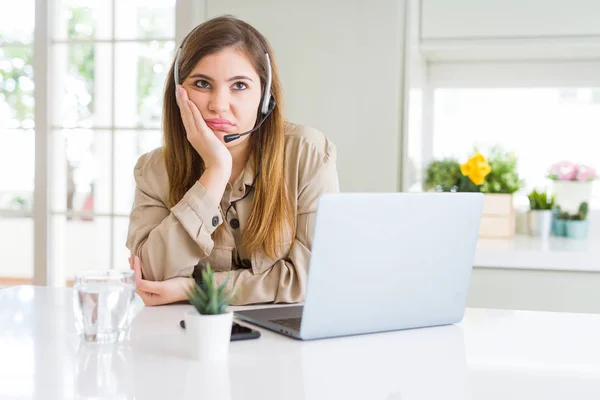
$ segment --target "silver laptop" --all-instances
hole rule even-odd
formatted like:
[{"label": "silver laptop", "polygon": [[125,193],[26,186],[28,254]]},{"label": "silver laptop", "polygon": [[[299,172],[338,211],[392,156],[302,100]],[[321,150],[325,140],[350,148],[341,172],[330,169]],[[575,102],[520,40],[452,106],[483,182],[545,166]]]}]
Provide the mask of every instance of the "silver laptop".
[{"label": "silver laptop", "polygon": [[324,195],[319,199],[304,306],[283,306],[234,312],[237,318],[292,337],[306,340],[453,324],[463,319],[483,205],[483,195],[479,193],[338,193]]}]

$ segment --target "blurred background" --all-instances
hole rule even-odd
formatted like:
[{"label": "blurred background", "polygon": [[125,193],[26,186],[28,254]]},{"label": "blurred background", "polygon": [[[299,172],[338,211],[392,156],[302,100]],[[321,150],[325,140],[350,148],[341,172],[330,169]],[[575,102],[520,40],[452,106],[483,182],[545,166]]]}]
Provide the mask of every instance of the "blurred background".
[{"label": "blurred background", "polygon": [[[508,232],[482,239],[478,261],[495,257],[490,248],[509,251],[550,248],[554,237],[530,244],[526,223],[519,225],[519,217],[532,207],[528,196],[534,189],[552,194],[553,183],[546,174],[552,165],[563,160],[600,169],[600,2],[593,0],[378,0],[371,2],[355,0],[302,1],[232,0],[0,0],[0,123],[0,286],[33,282],[44,285],[67,285],[77,270],[88,269],[127,268],[125,241],[134,188],[132,168],[140,155],[161,145],[161,115],[162,91],[177,45],[196,24],[220,14],[232,14],[255,25],[271,41],[284,85],[286,114],[292,122],[313,125],[337,144],[342,191],[428,191],[427,172],[434,161],[451,159],[455,165],[465,164],[477,149],[491,162],[492,148],[501,148],[516,161],[511,173],[519,182],[509,192],[511,205],[506,218],[516,223]],[[589,218],[593,220],[600,205],[600,188],[590,183]],[[577,241],[576,249],[593,250],[593,235]],[[566,278],[558,276],[556,286]]]}]

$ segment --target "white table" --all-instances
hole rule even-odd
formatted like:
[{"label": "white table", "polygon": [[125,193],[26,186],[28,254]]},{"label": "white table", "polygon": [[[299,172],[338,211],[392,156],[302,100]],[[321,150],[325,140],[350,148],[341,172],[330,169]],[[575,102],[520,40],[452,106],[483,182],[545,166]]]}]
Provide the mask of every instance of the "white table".
[{"label": "white table", "polygon": [[[181,305],[142,308],[134,321],[130,341],[118,346],[88,346],[76,336],[73,322],[71,289],[23,286],[0,290],[0,399],[75,399],[96,398],[129,399],[291,400],[338,399],[352,400],[473,399],[600,399],[600,315],[469,309],[460,325],[302,342],[263,330],[261,339],[231,343],[229,361],[220,367],[192,360],[186,355],[185,334],[179,327],[179,321],[189,306]],[[93,397],[103,393],[107,397]]]}]

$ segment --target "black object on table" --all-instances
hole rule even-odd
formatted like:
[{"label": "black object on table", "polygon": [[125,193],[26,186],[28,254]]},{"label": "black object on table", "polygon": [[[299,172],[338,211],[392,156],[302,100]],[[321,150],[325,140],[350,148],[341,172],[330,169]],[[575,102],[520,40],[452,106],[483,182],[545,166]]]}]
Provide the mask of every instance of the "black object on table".
[{"label": "black object on table", "polygon": [[[247,340],[252,339],[256,339],[260,337],[260,332],[239,324],[233,321],[231,332],[231,341]],[[185,329],[185,321],[181,319],[180,324],[181,328]]]}]

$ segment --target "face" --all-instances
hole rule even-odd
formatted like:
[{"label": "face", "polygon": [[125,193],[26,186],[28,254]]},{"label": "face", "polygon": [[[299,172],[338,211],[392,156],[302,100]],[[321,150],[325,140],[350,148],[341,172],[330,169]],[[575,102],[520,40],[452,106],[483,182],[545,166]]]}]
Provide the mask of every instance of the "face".
[{"label": "face", "polygon": [[251,130],[256,122],[258,109],[261,98],[261,85],[259,76],[245,54],[237,48],[226,48],[217,53],[205,56],[196,65],[183,84],[191,101],[196,105],[207,124],[219,139],[229,148],[240,146],[249,139],[250,135],[246,135],[226,144],[223,139],[226,134],[241,133]]}]

